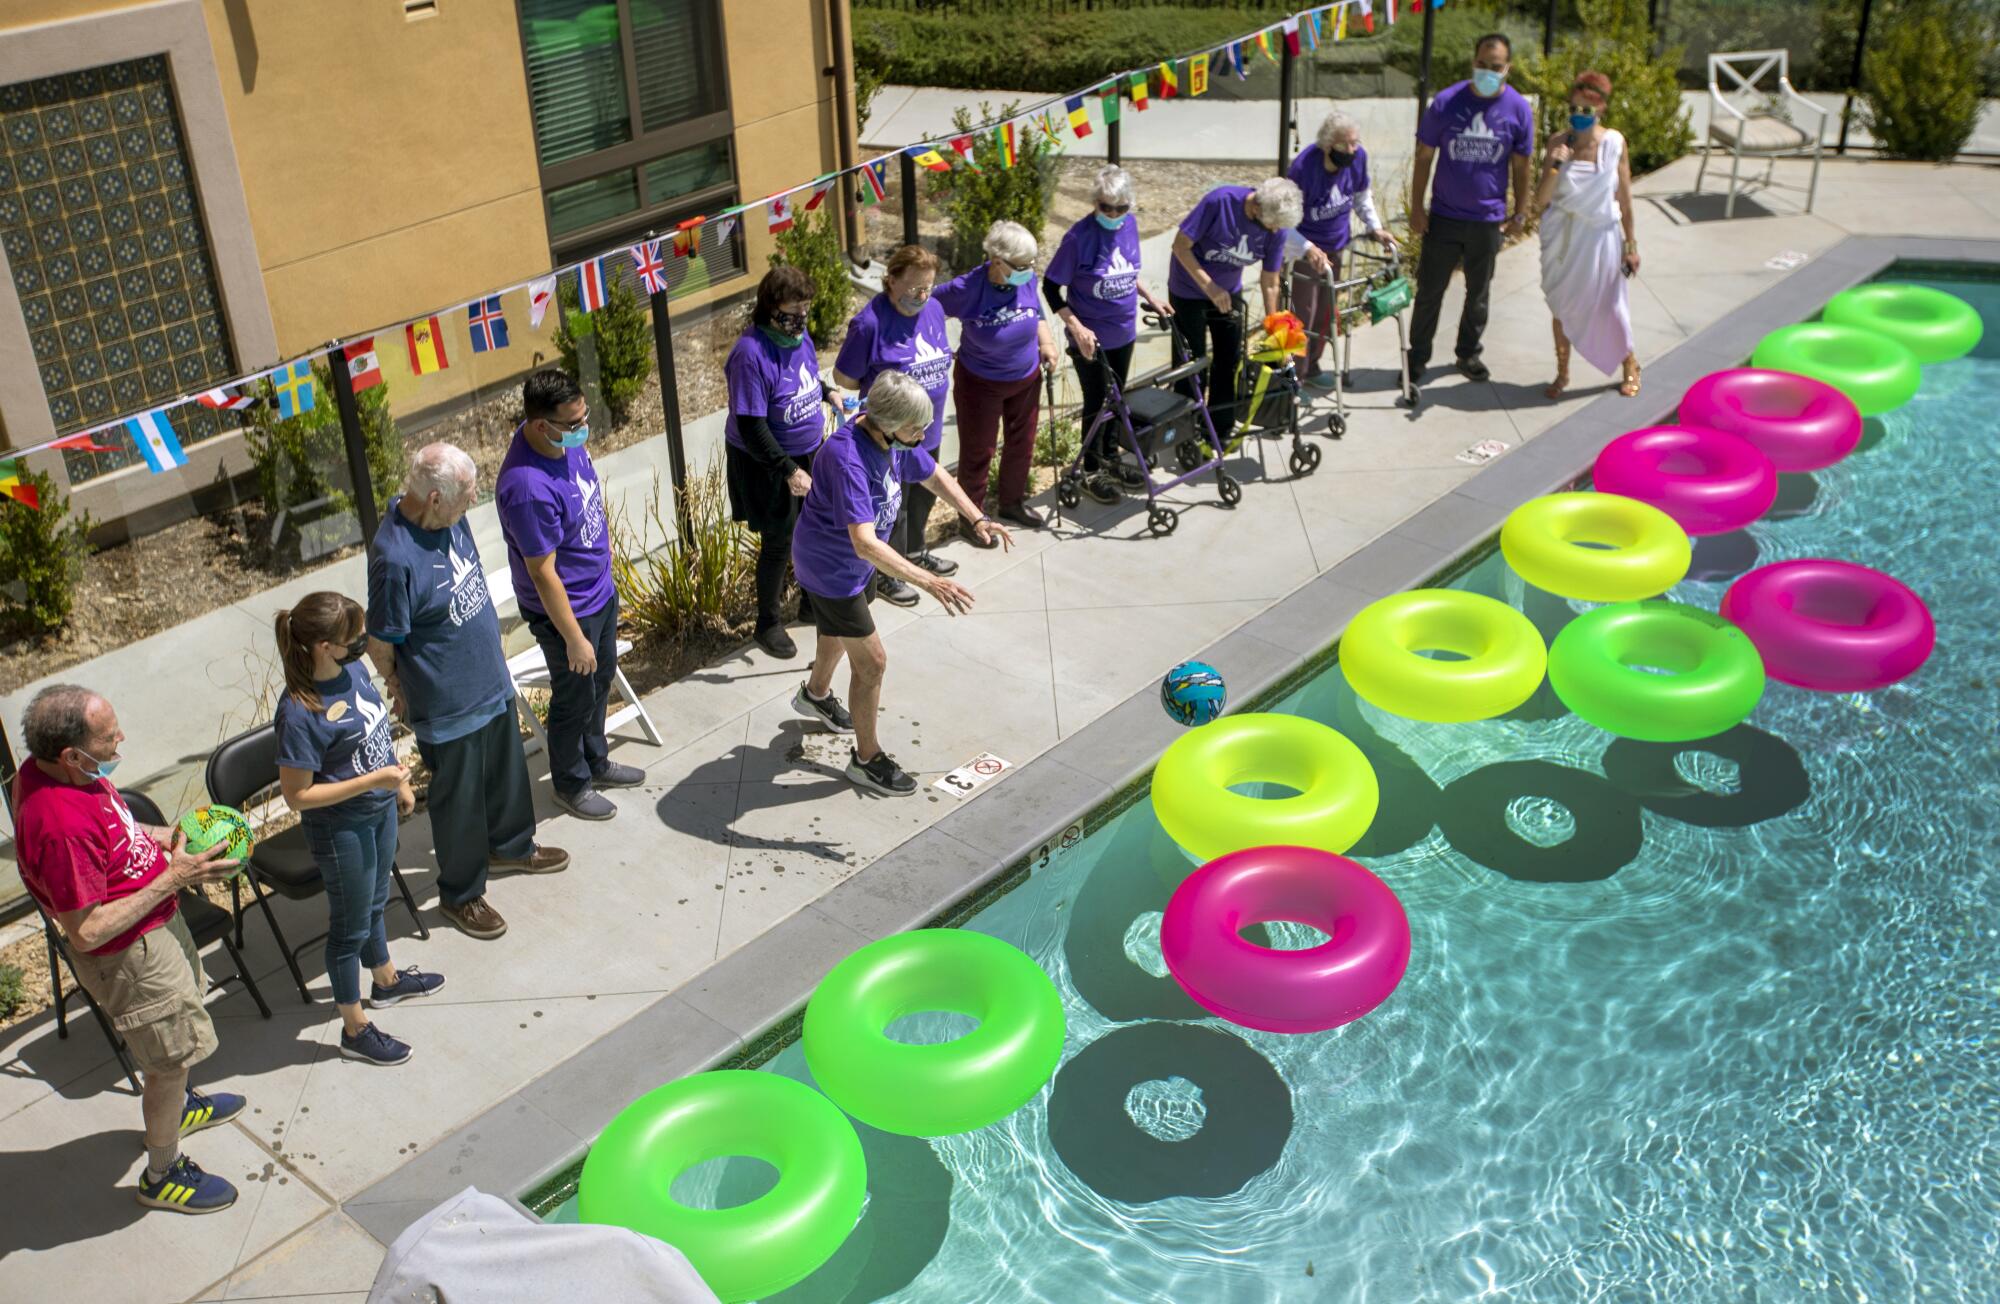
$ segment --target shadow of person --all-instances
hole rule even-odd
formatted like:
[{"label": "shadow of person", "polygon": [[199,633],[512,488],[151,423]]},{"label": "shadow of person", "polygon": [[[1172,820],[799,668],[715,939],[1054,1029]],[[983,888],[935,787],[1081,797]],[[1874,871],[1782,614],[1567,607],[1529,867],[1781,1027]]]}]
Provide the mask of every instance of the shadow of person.
[{"label": "shadow of person", "polygon": [[[805,722],[783,722],[772,740],[763,744],[742,743],[702,763],[657,799],[654,813],[664,826],[696,839],[713,841],[726,837],[734,848],[788,853],[836,863],[845,862],[849,851],[845,844],[812,835],[808,821],[799,821],[799,833],[788,840],[743,832],[743,822],[753,813],[820,800],[841,790],[853,790],[842,769],[805,751],[802,740],[810,734]],[[769,776],[802,770],[812,776],[808,782],[774,782]],[[713,798],[718,788],[732,791],[719,807]],[[847,740],[838,738],[843,758]]]},{"label": "shadow of person", "polygon": [[45,1149],[0,1152],[0,1188],[15,1193],[46,1189],[52,1175],[60,1174],[67,1197],[60,1200],[9,1197],[7,1215],[0,1219],[0,1262],[17,1251],[45,1250],[101,1237],[131,1225],[149,1212],[136,1202],[128,1177],[144,1154],[141,1131],[134,1127],[110,1130],[70,1140]]}]

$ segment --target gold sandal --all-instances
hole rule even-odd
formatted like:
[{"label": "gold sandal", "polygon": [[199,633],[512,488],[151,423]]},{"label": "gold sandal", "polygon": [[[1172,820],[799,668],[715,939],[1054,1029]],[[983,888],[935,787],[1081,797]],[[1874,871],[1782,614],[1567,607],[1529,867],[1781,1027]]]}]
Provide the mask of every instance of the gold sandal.
[{"label": "gold sandal", "polygon": [[1557,347],[1557,372],[1555,380],[1544,390],[1545,398],[1553,401],[1561,398],[1569,383],[1569,366],[1570,348],[1567,344]]},{"label": "gold sandal", "polygon": [[1625,397],[1635,397],[1640,393],[1642,368],[1635,361],[1624,374],[1618,392]]}]

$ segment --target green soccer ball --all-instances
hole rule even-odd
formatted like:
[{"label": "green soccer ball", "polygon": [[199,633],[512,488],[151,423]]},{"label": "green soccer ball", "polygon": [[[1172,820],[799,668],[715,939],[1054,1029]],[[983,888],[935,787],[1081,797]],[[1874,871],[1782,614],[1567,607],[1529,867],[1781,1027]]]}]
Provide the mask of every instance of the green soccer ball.
[{"label": "green soccer ball", "polygon": [[255,846],[250,824],[242,813],[231,807],[223,805],[208,805],[191,810],[181,817],[178,826],[184,836],[183,850],[197,855],[221,844],[227,846],[222,858],[246,862]]}]

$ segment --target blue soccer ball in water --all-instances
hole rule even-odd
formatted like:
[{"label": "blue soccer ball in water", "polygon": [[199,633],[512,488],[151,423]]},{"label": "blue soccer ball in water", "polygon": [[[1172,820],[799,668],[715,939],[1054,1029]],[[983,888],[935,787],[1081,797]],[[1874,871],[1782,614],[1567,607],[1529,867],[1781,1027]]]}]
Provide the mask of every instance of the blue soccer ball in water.
[{"label": "blue soccer ball in water", "polygon": [[1223,678],[1213,666],[1201,661],[1186,661],[1172,668],[1162,680],[1160,691],[1162,705],[1169,716],[1182,726],[1197,726],[1211,722],[1222,714],[1226,705],[1226,688]]}]

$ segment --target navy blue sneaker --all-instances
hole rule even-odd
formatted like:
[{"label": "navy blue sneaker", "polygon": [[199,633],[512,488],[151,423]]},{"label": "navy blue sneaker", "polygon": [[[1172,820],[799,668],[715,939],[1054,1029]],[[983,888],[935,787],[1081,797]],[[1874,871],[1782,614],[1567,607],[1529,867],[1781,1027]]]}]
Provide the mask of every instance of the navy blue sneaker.
[{"label": "navy blue sneaker", "polygon": [[225,1123],[242,1112],[246,1104],[244,1096],[230,1093],[205,1094],[190,1088],[187,1092],[183,1115],[178,1134],[184,1138],[196,1132]]},{"label": "navy blue sneaker", "polygon": [[137,1190],[137,1200],[142,1206],[188,1214],[208,1214],[227,1209],[236,1202],[238,1192],[233,1185],[221,1177],[205,1173],[187,1155],[181,1155],[159,1180],[151,1180],[142,1172]]},{"label": "navy blue sneaker", "polygon": [[371,1008],[386,1008],[406,999],[426,996],[438,990],[445,983],[442,975],[423,973],[414,965],[401,970],[395,983],[386,988],[378,983],[371,983],[371,990],[367,1003]]},{"label": "navy blue sneaker", "polygon": [[401,1065],[411,1057],[412,1049],[405,1043],[388,1035],[372,1023],[365,1026],[358,1035],[352,1036],[343,1031],[340,1037],[340,1052],[343,1057],[383,1066]]}]

